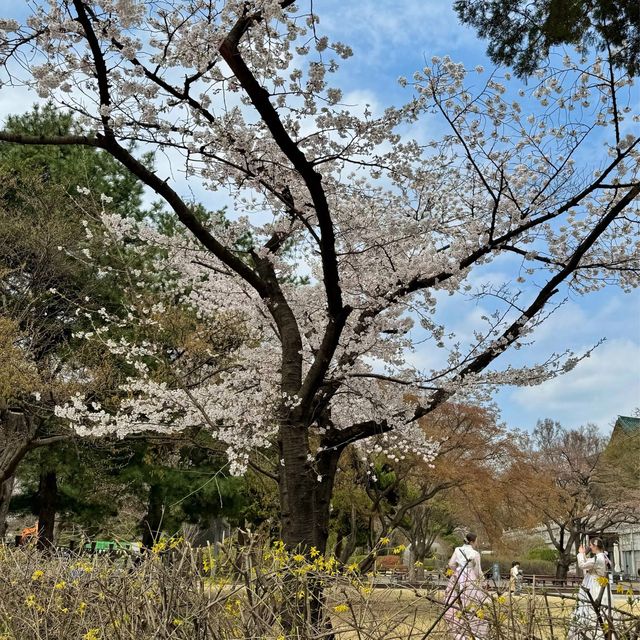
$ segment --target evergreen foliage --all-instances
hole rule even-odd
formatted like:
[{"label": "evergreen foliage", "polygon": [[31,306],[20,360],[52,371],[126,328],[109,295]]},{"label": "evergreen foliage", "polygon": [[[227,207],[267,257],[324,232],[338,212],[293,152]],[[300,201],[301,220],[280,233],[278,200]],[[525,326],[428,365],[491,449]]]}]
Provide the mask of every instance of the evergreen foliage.
[{"label": "evergreen foliage", "polygon": [[489,41],[487,53],[494,63],[512,65],[519,76],[529,76],[544,62],[553,47],[561,45],[574,45],[606,52],[616,67],[624,68],[632,77],[640,72],[640,4],[635,0],[546,0],[531,2],[524,0],[455,0],[454,7],[462,22],[475,28],[480,36]]}]

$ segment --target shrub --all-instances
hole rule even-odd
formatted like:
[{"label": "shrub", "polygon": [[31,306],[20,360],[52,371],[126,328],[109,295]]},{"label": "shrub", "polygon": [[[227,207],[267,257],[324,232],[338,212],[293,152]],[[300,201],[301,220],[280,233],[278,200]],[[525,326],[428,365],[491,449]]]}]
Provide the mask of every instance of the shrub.
[{"label": "shrub", "polygon": [[531,549],[527,555],[527,559],[532,560],[541,560],[547,562],[553,563],[555,564],[558,558],[558,554],[555,549],[551,549],[547,547],[536,547],[538,548]]},{"label": "shrub", "polygon": [[[307,640],[334,637],[339,640],[362,637],[378,640],[442,637],[444,632],[442,592],[436,587],[429,590],[374,589],[369,577],[359,575],[355,565],[339,567],[335,558],[323,556],[313,548],[306,554],[287,551],[282,543],[252,539],[244,547],[229,542],[213,553],[211,548],[195,549],[177,540],[156,545],[156,551],[136,560],[98,556],[61,557],[46,555],[34,549],[0,549],[0,640],[286,640]],[[460,609],[456,614],[463,620],[468,616],[485,619],[493,636],[508,640],[547,636],[551,624],[559,634],[565,628],[573,603],[568,597],[560,603],[526,596],[520,599],[489,595],[475,610]],[[637,610],[625,614],[616,631],[617,637],[624,638],[632,624],[638,623]]]},{"label": "shrub", "polygon": [[542,559],[520,558],[512,556],[492,555],[483,557],[483,569],[488,571],[493,563],[498,562],[500,566],[500,574],[507,575],[511,568],[513,559],[520,561],[520,570],[527,575],[554,575],[556,571],[556,566],[555,561],[549,561]]}]

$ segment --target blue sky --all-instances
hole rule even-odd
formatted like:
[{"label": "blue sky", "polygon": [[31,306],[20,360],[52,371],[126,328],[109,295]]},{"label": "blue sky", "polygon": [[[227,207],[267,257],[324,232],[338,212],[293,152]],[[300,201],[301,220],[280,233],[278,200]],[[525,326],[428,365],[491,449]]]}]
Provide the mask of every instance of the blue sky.
[{"label": "blue sky", "polygon": [[[606,432],[618,414],[629,415],[640,405],[640,292],[625,294],[614,287],[585,297],[571,296],[536,334],[536,346],[526,354],[541,360],[546,354],[571,348],[579,352],[590,348],[602,338],[607,340],[570,373],[536,387],[503,389],[495,398],[508,426],[531,429],[538,418],[553,417],[569,428],[592,421]],[[446,55],[469,66],[482,65],[489,69],[493,66],[485,56],[485,45],[471,29],[460,26],[451,8],[452,0],[361,0],[349,3],[342,0],[315,0],[314,5],[321,18],[321,31],[353,47],[354,57],[343,63],[335,84],[343,89],[346,103],[355,105],[369,102],[375,111],[391,103],[400,103],[408,98],[408,93],[397,85],[397,78],[402,75],[409,77],[435,55]],[[445,312],[448,326],[463,334],[471,329],[473,320],[481,311],[472,304],[457,300]],[[0,90],[0,118],[27,109],[34,100],[24,90],[5,87]],[[3,0],[0,7],[0,17],[20,18],[24,10],[24,0]],[[411,357],[415,363],[429,363],[431,353],[418,351]],[[497,265],[486,272],[485,277],[501,277],[501,268]],[[159,170],[170,168],[160,159]]]},{"label": "blue sky", "polygon": [[[626,294],[614,287],[583,297],[571,295],[563,305],[536,333],[536,345],[525,352],[530,360],[539,360],[549,353],[570,348],[582,353],[604,338],[605,342],[568,374],[535,387],[513,387],[504,389],[495,397],[504,421],[510,426],[531,430],[538,418],[550,417],[571,428],[592,421],[606,432],[618,414],[629,415],[640,405],[640,291]],[[446,55],[471,67],[479,64],[489,69],[494,66],[485,55],[486,43],[478,39],[474,31],[459,24],[450,0],[363,0],[357,3],[328,0],[317,5],[321,18],[321,26],[337,39],[347,41],[354,50],[354,57],[345,63],[341,72],[341,85],[350,98],[359,98],[382,106],[408,97],[395,82],[400,75],[409,77],[433,57]],[[447,312],[448,325],[463,335],[473,327],[473,319],[479,312],[474,305],[457,300]],[[428,361],[430,354],[419,350],[412,359]],[[495,266],[484,277],[500,276],[500,269]],[[637,87],[635,93],[636,103],[640,100]]]}]

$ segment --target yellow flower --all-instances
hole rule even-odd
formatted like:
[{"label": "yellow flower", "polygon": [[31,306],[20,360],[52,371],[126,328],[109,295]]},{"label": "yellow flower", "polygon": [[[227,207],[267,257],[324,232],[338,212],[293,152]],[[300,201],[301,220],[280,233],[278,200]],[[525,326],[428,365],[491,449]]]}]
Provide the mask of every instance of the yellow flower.
[{"label": "yellow flower", "polygon": [[336,605],[333,610],[338,613],[343,613],[348,611],[349,609],[348,605],[343,603],[343,604]]},{"label": "yellow flower", "polygon": [[36,604],[36,598],[34,594],[29,594],[25,600],[25,604],[29,607],[34,607]]},{"label": "yellow flower", "polygon": [[450,568],[449,567],[445,573],[446,576],[450,576],[453,575],[454,572],[453,569]]},{"label": "yellow flower", "polygon": [[93,565],[85,561],[79,561],[73,564],[72,567],[73,569],[77,569],[82,571],[85,573],[91,573],[93,569]]},{"label": "yellow flower", "polygon": [[54,589],[59,590],[64,590],[66,586],[66,582],[63,580],[58,582],[54,585]]},{"label": "yellow flower", "polygon": [[482,609],[478,609],[475,613],[478,619],[483,619],[485,618],[485,614],[483,610]]},{"label": "yellow flower", "polygon": [[320,553],[317,549],[316,547],[311,547],[310,550],[310,555],[313,559],[314,558],[320,555]]},{"label": "yellow flower", "polygon": [[293,568],[293,573],[296,575],[304,575],[308,572],[312,570],[312,565],[308,564],[302,564],[301,566]]},{"label": "yellow flower", "polygon": [[394,548],[393,547],[392,553],[397,555],[402,553],[406,548],[406,546],[404,545],[399,545]]},{"label": "yellow flower", "polygon": [[504,604],[506,601],[506,600],[505,596],[502,595],[497,598],[498,603],[500,604]]},{"label": "yellow flower", "polygon": [[422,568],[424,566],[423,562],[419,561],[416,561],[414,564],[414,566],[418,568]]},{"label": "yellow flower", "polygon": [[272,546],[273,552],[273,556],[274,560],[278,562],[282,562],[286,560],[288,556],[285,543],[281,540],[279,540],[274,542]]},{"label": "yellow flower", "polygon": [[386,545],[390,543],[390,539],[388,537],[385,537],[381,538],[380,541],[379,541],[381,545]]},{"label": "yellow flower", "polygon": [[241,607],[240,600],[236,598],[232,599],[228,599],[226,603],[224,608],[229,615],[233,617],[239,617],[241,612]]},{"label": "yellow flower", "polygon": [[173,625],[175,626],[179,626],[183,624],[184,622],[184,620],[179,618],[174,618],[172,622]]},{"label": "yellow flower", "polygon": [[359,568],[359,564],[356,562],[350,564],[346,567],[346,571],[349,573],[353,573],[357,572]]},{"label": "yellow flower", "polygon": [[31,578],[32,581],[36,581],[40,579],[44,576],[44,571],[40,570],[35,570],[32,575]]},{"label": "yellow flower", "polygon": [[176,549],[184,540],[185,539],[182,536],[174,538],[170,541],[169,548],[172,549]]},{"label": "yellow flower", "polygon": [[99,640],[100,638],[100,629],[98,628],[90,628],[83,636],[83,640]]},{"label": "yellow flower", "polygon": [[620,583],[619,583],[616,588],[616,593],[621,594],[624,592],[624,588],[622,584]]},{"label": "yellow flower", "polygon": [[82,615],[87,606],[86,602],[82,601],[78,604],[77,613],[81,615]]},{"label": "yellow flower", "polygon": [[297,554],[293,556],[293,560],[296,562],[301,563],[305,561],[305,557],[301,554]]},{"label": "yellow flower", "polygon": [[151,550],[153,554],[158,554],[163,551],[165,550],[167,545],[165,540],[161,540],[153,545]]},{"label": "yellow flower", "polygon": [[602,587],[607,587],[609,583],[608,578],[604,576],[600,576],[596,578],[597,583]]}]

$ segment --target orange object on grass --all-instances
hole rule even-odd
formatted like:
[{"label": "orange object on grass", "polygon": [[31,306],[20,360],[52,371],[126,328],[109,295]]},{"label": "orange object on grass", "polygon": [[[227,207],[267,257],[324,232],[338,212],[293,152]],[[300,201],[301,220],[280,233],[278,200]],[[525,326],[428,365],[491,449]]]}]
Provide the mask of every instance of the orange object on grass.
[{"label": "orange object on grass", "polygon": [[31,527],[24,528],[21,533],[21,544],[26,544],[30,539],[38,536],[38,532],[39,524],[36,520],[35,526]]}]

